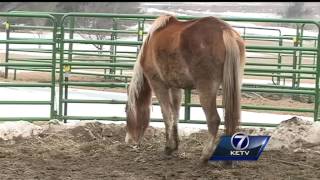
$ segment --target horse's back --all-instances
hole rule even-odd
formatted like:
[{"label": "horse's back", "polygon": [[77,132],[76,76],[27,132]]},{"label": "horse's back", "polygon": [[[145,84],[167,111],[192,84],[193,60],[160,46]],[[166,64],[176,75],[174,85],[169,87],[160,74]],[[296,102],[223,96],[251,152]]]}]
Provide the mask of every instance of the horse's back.
[{"label": "horse's back", "polygon": [[206,17],[194,22],[187,27],[181,32],[180,39],[180,50],[183,58],[188,66],[193,78],[197,80],[202,79],[220,79],[222,75],[222,69],[225,58],[226,53],[225,48],[223,37],[223,30],[231,27],[222,21],[216,18],[212,17]]},{"label": "horse's back", "polygon": [[148,74],[148,77],[151,77],[153,81],[160,81],[168,86],[180,88],[184,88],[193,87],[193,83],[192,78],[188,70],[187,65],[184,60],[181,53],[180,48],[180,35],[184,26],[183,22],[178,21],[174,18],[172,18],[165,27],[154,32],[150,38],[148,42],[148,46],[145,47],[146,53],[145,51],[146,57],[142,63],[145,73]]},{"label": "horse's back", "polygon": [[145,64],[145,66],[148,66],[149,72],[154,79],[165,83],[169,86],[184,88],[196,86],[194,82],[203,79],[208,79],[221,78],[222,74],[223,64],[225,56],[225,48],[222,33],[223,29],[230,28],[230,26],[217,18],[211,17],[206,17],[195,20],[182,22],[175,19],[176,18],[171,19],[165,27],[153,33],[152,37],[150,37],[147,53],[147,57],[153,61]]}]

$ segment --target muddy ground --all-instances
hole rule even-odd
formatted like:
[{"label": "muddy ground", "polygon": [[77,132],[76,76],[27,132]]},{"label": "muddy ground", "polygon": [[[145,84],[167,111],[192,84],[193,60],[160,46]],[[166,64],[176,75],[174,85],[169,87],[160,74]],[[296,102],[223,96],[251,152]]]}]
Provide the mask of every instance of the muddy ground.
[{"label": "muddy ground", "polygon": [[[62,129],[57,125],[50,125],[50,129],[30,138],[17,138],[8,141],[0,140],[0,179],[48,179],[52,180],[79,179],[191,179],[208,179],[320,179],[320,145],[308,147],[308,151],[302,150],[297,151],[290,149],[264,151],[257,162],[238,162],[234,168],[226,168],[218,161],[201,168],[198,164],[202,149],[207,137],[207,131],[192,134],[187,137],[182,137],[179,151],[171,156],[165,156],[163,152],[165,141],[163,131],[149,127],[143,143],[140,147],[131,146],[124,143],[125,131],[124,125],[109,125],[97,123],[89,123],[89,124],[71,129]],[[275,94],[251,94],[242,96],[242,104],[254,104],[274,106],[291,107],[297,107],[312,108],[313,104],[306,99],[302,102],[288,97]],[[51,76],[47,73],[19,73],[16,83],[29,81],[46,82]],[[74,77],[73,81],[103,81],[103,78]],[[119,92],[126,92],[126,89],[113,89],[102,88],[98,89]],[[289,114],[310,116],[310,113],[284,113]],[[197,103],[197,97],[195,93],[192,98],[192,103]],[[12,81],[12,73],[9,80],[4,80],[1,74],[1,81]],[[43,127],[49,124],[42,124]]]},{"label": "muddy ground", "polygon": [[[72,128],[60,128],[61,125],[50,125],[50,127],[38,135],[27,138],[16,138],[12,140],[0,140],[0,179],[4,180],[9,179],[48,179],[52,180],[81,179],[151,179],[224,179],[320,179],[320,156],[317,151],[309,151],[308,153],[299,151],[285,150],[281,151],[277,150],[267,151],[263,152],[259,160],[255,162],[244,162],[238,163],[232,168],[225,168],[222,163],[216,162],[203,167],[199,166],[198,164],[203,145],[207,137],[207,131],[201,131],[186,137],[181,137],[181,142],[179,151],[172,156],[165,156],[163,152],[164,148],[164,137],[163,130],[149,127],[141,146],[137,147],[130,145],[124,144],[125,132],[125,125],[105,124],[94,122]],[[48,126],[46,122],[42,126]],[[248,132],[253,130],[243,130]]]}]

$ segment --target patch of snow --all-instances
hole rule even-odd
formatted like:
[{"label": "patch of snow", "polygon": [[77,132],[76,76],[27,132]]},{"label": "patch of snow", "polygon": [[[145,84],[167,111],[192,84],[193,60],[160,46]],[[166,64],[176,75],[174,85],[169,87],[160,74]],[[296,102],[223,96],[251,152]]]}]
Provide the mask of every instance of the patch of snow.
[{"label": "patch of snow", "polygon": [[[119,104],[97,104],[75,103],[70,103],[68,106],[68,115],[73,116],[96,116],[101,117],[106,116],[110,117],[111,116],[125,117],[125,105]],[[0,100],[35,100],[33,101],[42,100],[50,100],[50,88],[11,88],[1,87]],[[48,105],[0,105],[0,117],[49,117],[50,109]],[[127,94],[123,93],[107,92],[103,91],[89,90],[70,88],[69,95],[69,99],[110,100],[116,100],[127,101]],[[242,111],[242,122],[251,122],[268,123],[277,124],[292,117],[292,115],[278,115],[270,113],[259,113],[246,111]],[[198,120],[205,123],[205,116],[201,107],[191,107],[191,120]],[[159,106],[152,106],[151,117],[154,118],[162,118],[161,110]],[[184,107],[181,107],[180,112],[180,119],[184,119]],[[221,118],[223,116],[223,111],[219,107],[218,112]],[[56,103],[59,96],[56,93]],[[311,119],[313,118],[303,117],[305,119]],[[55,92],[59,92],[57,88]],[[20,99],[16,99],[18,95]],[[55,108],[57,109],[57,104]]]},{"label": "patch of snow", "polygon": [[149,14],[154,13],[156,13],[160,15],[161,14],[169,14],[177,16],[188,16],[188,14],[180,13],[172,11],[163,10],[161,9],[152,8],[148,8],[144,10],[145,15],[146,14],[151,13]]},{"label": "patch of snow", "polygon": [[270,133],[271,137],[270,141],[267,146],[266,149],[272,150],[287,149],[297,149],[302,147],[303,146],[307,146],[311,147],[314,145],[320,145],[320,123],[318,122],[309,121],[301,118],[294,117],[292,118],[287,120],[280,123],[280,125]]},{"label": "patch of snow", "polygon": [[178,9],[178,12],[184,12],[190,14],[188,15],[201,16],[210,16],[225,17],[229,17],[246,18],[250,17],[263,18],[281,18],[282,16],[272,13],[258,13],[240,12],[233,12],[229,11],[223,12],[214,12],[210,10],[203,11],[199,11],[189,10]]},{"label": "patch of snow", "polygon": [[1,122],[0,125],[0,138],[4,140],[10,140],[16,137],[22,137],[24,138],[36,135],[42,132],[43,132],[43,128],[32,123],[25,121],[18,121],[16,122]]}]

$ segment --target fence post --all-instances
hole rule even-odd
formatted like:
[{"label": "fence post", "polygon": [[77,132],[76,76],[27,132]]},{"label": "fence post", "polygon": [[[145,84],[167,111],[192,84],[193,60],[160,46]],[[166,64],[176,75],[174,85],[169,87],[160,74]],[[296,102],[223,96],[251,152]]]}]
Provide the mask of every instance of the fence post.
[{"label": "fence post", "polygon": [[[70,17],[69,28],[69,39],[73,39],[74,35],[75,19],[75,17]],[[67,65],[69,66],[64,66],[64,78],[65,82],[67,82],[69,81],[69,77],[71,72],[71,66]],[[69,43],[68,52],[68,62],[71,62],[72,60],[73,43]],[[68,99],[68,84],[65,84],[64,88],[64,99]],[[64,116],[67,116],[68,104],[66,101],[64,104]]]},{"label": "fence post", "polygon": [[316,85],[315,90],[316,96],[315,94],[314,109],[314,121],[318,121],[319,119],[318,120],[319,104],[319,86],[320,70],[319,72],[320,64],[320,26],[318,23],[317,25],[318,29],[317,50],[317,54],[316,71],[317,69],[316,74]]},{"label": "fence post", "polygon": [[[280,65],[282,62],[282,57],[280,51],[278,54],[278,62],[277,60],[278,66],[276,67],[280,70],[281,69],[281,65]],[[281,81],[280,83],[281,78],[280,80],[281,73],[280,72],[276,74],[278,75],[277,79],[277,85],[280,85]],[[281,38],[279,40],[279,46],[281,47],[283,44],[283,39]],[[281,32],[280,30],[279,36],[281,37],[282,35],[281,36]],[[285,77],[284,80],[285,82]]]},{"label": "fence post", "polygon": [[191,90],[189,89],[185,89],[185,97],[184,101],[185,107],[185,114],[184,112],[185,117],[184,120],[186,121],[190,120],[190,112],[191,114],[190,110],[191,96]]},{"label": "fence post", "polygon": [[[300,38],[299,26],[297,23],[296,35],[293,40],[294,46],[294,47],[298,47]],[[294,50],[293,55],[293,69],[296,70],[297,68],[297,52],[298,51]],[[292,82],[292,88],[296,88],[297,86],[297,74],[295,73],[293,73]]]},{"label": "fence post", "polygon": [[[111,62],[114,63],[116,62],[116,58],[117,46],[113,44],[113,45],[110,46],[110,52],[111,58]],[[114,18],[112,20],[113,24],[112,22],[112,30],[116,30],[118,29],[117,26],[117,20],[118,19]],[[111,39],[112,40],[116,41],[117,39],[117,34],[116,32],[112,32]],[[116,74],[116,67],[111,67],[110,72],[110,74]],[[111,79],[115,79],[115,77],[110,77]]]},{"label": "fence post", "polygon": [[[7,20],[4,24],[5,26],[6,36],[6,40],[9,40],[10,38],[10,25],[8,21]],[[5,58],[5,62],[8,63],[9,59],[9,44],[10,43],[6,42],[6,51]],[[6,65],[5,68],[5,79],[9,78],[8,77],[8,71],[9,69]]]},{"label": "fence post", "polygon": [[56,85],[56,64],[57,60],[56,58],[57,48],[58,50],[60,49],[55,46],[60,43],[58,37],[57,38],[58,30],[58,26],[59,24],[57,22],[56,17],[54,17],[53,26],[53,33],[52,37],[54,44],[53,42],[52,49],[52,60],[51,77],[51,110],[50,117],[51,119],[56,118],[57,118],[57,110],[55,109],[56,91],[55,87]]},{"label": "fence post", "polygon": [[59,120],[64,120],[64,123],[68,122],[67,121],[63,116],[63,93],[64,71],[64,29],[63,22],[62,20],[59,26],[60,26],[60,53],[59,76],[59,107],[58,116]]},{"label": "fence post", "polygon": [[[293,43],[294,47],[298,47],[299,45],[300,35],[299,26],[300,25],[296,24],[297,28],[296,31],[296,35],[293,39]],[[297,68],[297,63],[298,65],[297,60],[298,60],[297,57],[297,53],[300,53],[300,51],[297,52],[295,49],[293,52],[293,67],[292,67],[295,71]],[[292,75],[292,89],[298,88],[299,87],[297,81],[297,75],[298,74],[294,73]],[[293,100],[295,100],[299,101],[300,99],[300,95],[298,94],[293,94],[292,97]]]},{"label": "fence post", "polygon": [[[303,47],[303,35],[305,24],[302,24],[301,28],[300,37],[301,37],[298,42],[299,46],[302,47]],[[302,57],[303,53],[302,50],[299,54],[298,63],[298,69],[301,70],[302,66],[301,68],[302,64]],[[298,76],[297,83],[298,86],[296,87],[300,87],[301,76],[299,72]]]}]

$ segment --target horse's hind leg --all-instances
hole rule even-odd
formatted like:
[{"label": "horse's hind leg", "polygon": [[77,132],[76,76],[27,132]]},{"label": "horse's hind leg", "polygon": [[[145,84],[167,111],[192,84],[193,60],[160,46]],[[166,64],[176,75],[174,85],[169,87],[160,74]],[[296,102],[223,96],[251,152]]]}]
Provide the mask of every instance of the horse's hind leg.
[{"label": "horse's hind leg", "polygon": [[214,145],[218,131],[219,126],[221,121],[217,111],[216,102],[216,97],[217,93],[220,83],[214,82],[207,82],[208,86],[204,86],[203,82],[202,85],[197,88],[199,92],[200,100],[202,107],[206,116],[207,123],[209,135],[209,139],[207,144],[204,148],[202,153],[201,160],[204,164],[205,163],[209,160],[213,153],[214,149]]},{"label": "horse's hind leg", "polygon": [[163,117],[165,125],[166,133],[166,139],[165,154],[170,155],[173,151],[177,149],[177,144],[178,146],[175,136],[178,133],[174,133],[177,126],[175,126],[175,116],[178,116],[177,115],[174,111],[172,99],[173,96],[176,102],[177,93],[176,91],[172,91],[165,86],[165,85],[160,82],[155,82],[151,81],[152,86],[155,94],[160,104],[161,110]]}]

